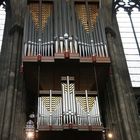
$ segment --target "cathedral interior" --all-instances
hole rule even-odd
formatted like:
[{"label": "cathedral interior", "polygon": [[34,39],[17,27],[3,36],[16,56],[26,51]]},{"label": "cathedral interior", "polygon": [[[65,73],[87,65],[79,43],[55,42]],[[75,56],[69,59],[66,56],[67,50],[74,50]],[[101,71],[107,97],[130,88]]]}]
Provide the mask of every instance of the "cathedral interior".
[{"label": "cathedral interior", "polygon": [[[4,26],[2,44],[0,53],[0,140],[67,140],[65,139],[81,140],[140,140],[140,0],[0,0],[0,4],[3,8],[5,12],[5,22]],[[0,25],[0,31],[2,30]]]}]

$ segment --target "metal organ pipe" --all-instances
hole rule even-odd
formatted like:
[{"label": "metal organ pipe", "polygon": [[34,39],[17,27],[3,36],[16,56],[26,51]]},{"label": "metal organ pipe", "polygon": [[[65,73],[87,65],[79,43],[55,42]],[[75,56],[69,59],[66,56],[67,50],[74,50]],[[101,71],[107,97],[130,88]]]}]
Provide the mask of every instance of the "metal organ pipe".
[{"label": "metal organ pipe", "polygon": [[53,37],[53,33],[54,35],[53,30],[53,13],[51,12],[50,16],[51,20],[50,18],[51,22],[50,20],[51,26],[50,35],[51,33],[50,42],[51,45],[50,48],[51,46],[50,55],[53,56],[54,51],[53,53],[54,47],[54,43],[53,39],[54,41]]},{"label": "metal organ pipe", "polygon": [[98,118],[99,122],[98,120],[100,126],[101,124],[101,120],[100,116],[99,107],[98,97],[96,97],[97,104],[98,112]]},{"label": "metal organ pipe", "polygon": [[31,36],[31,54],[29,55],[34,56],[34,29],[33,20],[32,22],[32,26],[31,31],[32,29]]},{"label": "metal organ pipe", "polygon": [[30,56],[31,52],[30,54],[31,48],[31,39],[32,25],[32,21],[31,16],[30,14],[29,23],[29,32],[28,43],[27,52],[27,56]]},{"label": "metal organ pipe", "polygon": [[55,47],[55,52],[58,53],[58,17],[59,17],[57,13],[58,11],[58,1],[56,1],[58,0],[54,1],[54,33]]},{"label": "metal organ pipe", "polygon": [[41,125],[43,125],[44,119],[43,111],[44,109],[42,99],[40,97],[41,105],[41,116],[40,114],[41,118]]},{"label": "metal organ pipe", "polygon": [[[39,97],[38,102],[38,119],[37,125],[48,125],[46,126],[52,125],[56,125],[61,126],[64,124],[77,124],[81,126],[82,125],[97,125],[101,126],[102,125],[101,122],[99,110],[98,99],[97,95],[94,100],[94,104],[92,110],[91,108],[91,112],[89,109],[88,94],[87,90],[85,90],[85,95],[86,95],[84,99],[86,102],[86,110],[84,110],[81,104],[78,99],[76,100],[75,101],[74,88],[73,90],[70,94],[70,100],[66,101],[71,103],[71,109],[69,110],[70,109],[66,106],[64,105],[66,104],[65,99],[69,96],[64,88],[64,84],[62,87],[63,94],[63,98],[62,99],[56,107],[54,111],[52,109],[52,90],[50,90],[48,101],[49,101],[49,106],[50,110],[48,111],[46,107],[46,99],[43,97]],[[63,113],[62,111],[63,108]]]},{"label": "metal organ pipe", "polygon": [[98,25],[100,24],[98,24],[99,20],[98,22],[98,16],[96,19],[96,28],[98,40],[98,46],[99,50],[100,54],[99,52],[100,55],[98,56],[104,56],[103,52],[102,43],[101,37],[100,34],[100,29]]},{"label": "metal organ pipe", "polygon": [[23,54],[25,57],[27,54],[28,40],[28,26],[26,26],[30,24],[28,24],[29,20],[29,12],[27,12],[26,15],[24,25],[24,41]]},{"label": "metal organ pipe", "polygon": [[82,56],[81,49],[81,45],[82,45],[81,41],[81,37],[80,30],[79,21],[77,17],[76,20],[77,18],[76,23],[77,27],[76,25],[77,29],[78,41],[78,43],[79,55]]},{"label": "metal organ pipe", "polygon": [[[39,32],[38,37],[38,42],[40,40],[41,42],[42,34],[42,0],[39,0],[39,20],[38,18],[39,22],[39,30],[38,28]],[[39,53],[40,53],[40,52],[39,51]]]},{"label": "metal organ pipe", "polygon": [[45,26],[42,30],[42,54],[40,55],[45,56],[45,36],[46,38],[45,33],[46,29]]},{"label": "metal organ pipe", "polygon": [[68,1],[66,2],[67,8],[67,13],[68,21],[67,19],[68,32],[69,38],[68,36],[68,41],[69,43],[68,44],[70,52],[70,53],[74,52],[73,40],[72,33],[72,27],[73,29],[72,24],[72,15],[71,17],[72,13],[70,5],[70,2]]},{"label": "metal organ pipe", "polygon": [[72,15],[71,19],[72,17],[72,22],[71,26],[73,37],[73,42],[75,50],[75,53],[78,53],[78,37],[77,33],[76,28],[78,29],[76,25],[76,21],[77,23],[76,18],[75,11],[74,6],[75,8],[74,3],[74,1],[72,0],[70,1],[71,9],[71,17]]},{"label": "metal organ pipe", "polygon": [[93,39],[95,51],[95,55],[99,56],[97,46],[97,42],[95,30],[95,26],[94,29],[92,33],[93,33],[93,37],[94,41]]},{"label": "metal organ pipe", "polygon": [[77,124],[80,125],[80,108],[79,110],[80,105],[77,101]]},{"label": "metal organ pipe", "polygon": [[74,87],[71,93],[71,98],[72,110],[71,115],[72,113],[72,123],[75,124],[76,122],[76,112],[75,107],[76,109],[75,104],[75,100]]},{"label": "metal organ pipe", "polygon": [[34,56],[38,55],[37,54],[37,44],[36,39],[37,41],[37,35],[35,27],[35,24],[34,26]]},{"label": "metal organ pipe", "polygon": [[37,118],[37,130],[40,124],[40,120],[41,116],[40,118],[41,107],[40,102],[40,98],[38,98],[38,107],[37,111],[38,109]]},{"label": "metal organ pipe", "polygon": [[98,26],[97,22],[96,21],[95,33],[97,44],[97,46],[98,56],[102,56],[101,51],[100,41],[99,38],[99,34],[97,26]]},{"label": "metal organ pipe", "polygon": [[[36,56],[40,54],[40,55],[45,56],[54,56],[55,53],[62,53],[67,52],[74,53],[78,53],[80,57],[87,57],[96,55],[100,57],[108,57],[108,53],[106,44],[106,40],[103,22],[100,15],[96,18],[96,22],[95,27],[92,22],[94,22],[92,18],[92,15],[90,15],[90,12],[92,12],[90,2],[89,4],[87,0],[85,0],[85,4],[81,5],[81,13],[76,13],[77,8],[80,4],[75,6],[74,0],[69,1],[63,0],[59,0],[61,1],[53,1],[54,7],[52,11],[52,7],[49,7],[50,13],[49,17],[44,20],[48,20],[44,28],[44,25],[42,26],[43,15],[42,10],[42,5],[48,3],[42,3],[40,0],[39,9],[39,14],[38,21],[34,21],[33,16],[32,18],[33,14],[29,11],[33,9],[30,5],[30,9],[27,14],[26,17],[24,35],[24,47],[23,51],[24,56]],[[39,27],[36,26],[36,24],[39,24]],[[83,14],[81,17],[79,15]],[[43,21],[43,25],[44,23],[46,21]]]},{"label": "metal organ pipe", "polygon": [[100,22],[99,19],[99,17],[97,17],[97,27],[99,40],[99,45],[101,49],[101,54],[100,55],[104,57],[105,56],[104,51],[103,42],[101,34],[101,30],[99,22]]},{"label": "metal organ pipe", "polygon": [[49,15],[48,20],[48,35],[47,33],[48,37],[48,56],[50,56],[50,47],[51,35],[51,17]]},{"label": "metal organ pipe", "polygon": [[62,120],[62,100],[60,100],[60,115],[59,113],[60,124],[58,125],[62,125],[63,121]]},{"label": "metal organ pipe", "polygon": [[79,50],[81,51],[80,54],[81,52],[80,56],[84,56],[84,53],[83,55],[84,52],[83,53],[84,48],[83,36],[83,32],[81,23],[78,19],[77,21],[79,29]]},{"label": "metal organ pipe", "polygon": [[62,86],[62,92],[63,96],[62,94],[63,103],[62,101],[63,109],[63,120],[65,125],[66,121],[66,102],[65,91],[63,83]]},{"label": "metal organ pipe", "polygon": [[69,120],[71,124],[71,108],[70,95],[70,90],[69,86],[70,86],[69,80],[69,76],[67,76],[67,96],[68,106],[68,110]]},{"label": "metal organ pipe", "polygon": [[48,53],[48,34],[47,36],[48,28],[48,23],[47,21],[46,27],[44,33],[44,49],[45,53],[44,51],[44,56],[47,56],[48,55],[47,51]]},{"label": "metal organ pipe", "polygon": [[63,17],[62,16],[64,27],[63,27],[64,41],[64,45],[65,49],[64,49],[67,53],[69,49],[68,46],[69,48],[68,43],[69,36],[68,33],[68,27],[69,25],[67,21],[68,21],[68,11],[67,2],[64,0],[62,0],[63,4],[62,5],[62,9],[63,13],[62,11]]},{"label": "metal organ pipe", "polygon": [[103,39],[103,43],[105,51],[106,57],[108,57],[108,52],[107,48],[106,43],[105,30],[102,18],[101,19],[101,15],[99,18],[100,22],[99,21],[100,25],[101,33]]},{"label": "metal organ pipe", "polygon": [[58,6],[59,4],[59,41],[60,45],[59,43],[60,47],[60,52],[63,53],[63,33],[62,26],[63,28],[62,17],[62,1],[60,0]]},{"label": "metal organ pipe", "polygon": [[49,116],[50,114],[50,119],[49,124],[52,125],[52,91],[50,89],[50,112]]},{"label": "metal organ pipe", "polygon": [[83,56],[87,56],[87,43],[86,32],[83,26],[82,25],[83,37],[83,44],[84,48],[83,46],[83,52],[85,52],[85,55]]},{"label": "metal organ pipe", "polygon": [[63,9],[62,5],[63,7],[62,0],[59,0],[59,5],[58,3],[59,7],[59,15],[60,29],[59,31],[60,35],[59,33],[60,37],[63,37],[64,32],[64,28],[62,27],[64,27],[63,20]]},{"label": "metal organ pipe", "polygon": [[85,90],[86,97],[86,101],[87,111],[87,120],[89,125],[91,125],[90,116],[89,108],[88,95],[87,90]]},{"label": "metal organ pipe", "polygon": [[89,28],[89,34],[87,33],[88,34],[88,38],[86,39],[92,40],[90,41],[92,42],[88,41],[88,53],[90,56],[90,49],[91,49],[89,44],[91,43],[92,47],[92,52],[94,56],[94,47],[93,40],[92,31],[92,27],[89,13],[89,5],[87,0],[86,1],[86,8],[87,16],[87,20]]}]

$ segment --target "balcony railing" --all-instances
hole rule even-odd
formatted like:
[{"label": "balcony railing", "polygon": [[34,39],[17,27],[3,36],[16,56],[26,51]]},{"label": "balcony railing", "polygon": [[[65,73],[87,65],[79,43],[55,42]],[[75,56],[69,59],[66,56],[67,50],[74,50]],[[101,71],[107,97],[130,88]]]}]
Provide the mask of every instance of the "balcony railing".
[{"label": "balcony railing", "polygon": [[100,114],[98,100],[97,94],[95,97],[95,95],[91,96],[91,91],[90,93],[90,97],[87,90],[84,91],[86,92],[81,94],[83,95],[78,95],[77,96],[76,91],[73,90],[68,92],[64,90],[64,87],[61,93],[62,96],[56,96],[56,91],[54,95],[53,96],[53,91],[50,90],[49,96],[42,96],[38,98],[38,117],[37,121],[38,127],[39,130],[43,129],[44,130],[48,130],[55,129],[53,130],[70,129],[79,129],[83,130],[96,129],[102,128],[102,124]]}]

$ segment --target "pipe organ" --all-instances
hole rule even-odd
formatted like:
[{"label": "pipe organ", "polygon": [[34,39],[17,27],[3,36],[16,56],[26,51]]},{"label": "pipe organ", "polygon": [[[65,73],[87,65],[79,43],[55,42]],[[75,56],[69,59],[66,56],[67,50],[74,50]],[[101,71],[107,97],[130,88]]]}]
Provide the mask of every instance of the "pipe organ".
[{"label": "pipe organ", "polygon": [[46,56],[52,57],[59,53],[63,53],[67,52],[76,54],[80,57],[89,57],[91,56],[108,57],[108,51],[106,43],[106,39],[104,29],[104,25],[102,21],[101,14],[99,8],[99,4],[96,2],[90,2],[86,1],[78,2],[62,0],[58,1],[54,1],[48,2],[43,1],[31,3],[29,3],[28,8],[26,15],[25,25],[24,38],[23,52],[23,56],[36,56],[40,55],[45,57]]},{"label": "pipe organ", "polygon": [[[87,0],[29,0],[25,17],[24,29],[23,46],[22,54],[23,60],[24,76],[26,88],[29,95],[28,104],[32,107],[27,112],[28,115],[31,109],[36,115],[36,126],[39,131],[73,129],[86,131],[95,130],[102,132],[104,125],[102,115],[103,110],[99,109],[98,95],[103,93],[102,92],[105,87],[105,83],[108,75],[110,60],[107,45],[104,23],[102,18],[103,16],[102,10],[99,6],[99,2],[95,1]],[[34,103],[29,101],[35,99]]]},{"label": "pipe organ", "polygon": [[53,95],[53,91],[51,90],[49,91],[49,95],[44,96],[40,96],[38,99],[38,127],[43,126],[49,127],[52,126],[58,126],[73,125],[78,127],[79,126],[102,126],[100,115],[98,100],[98,97],[94,95],[88,95],[88,91],[86,89],[81,95],[77,95],[76,91],[75,90],[74,83],[70,83],[69,76],[67,76],[67,80],[66,83],[61,83],[62,89],[61,93],[59,96]]}]

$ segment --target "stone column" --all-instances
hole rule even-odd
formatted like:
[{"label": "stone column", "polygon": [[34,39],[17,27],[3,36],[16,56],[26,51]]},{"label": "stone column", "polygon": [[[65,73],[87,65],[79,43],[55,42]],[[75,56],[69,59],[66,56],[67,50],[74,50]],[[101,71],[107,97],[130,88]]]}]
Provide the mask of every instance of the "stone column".
[{"label": "stone column", "polygon": [[22,140],[23,138],[23,132],[25,124],[25,96],[23,80],[22,75],[20,72],[20,67],[22,63],[21,57],[22,51],[23,26],[24,15],[25,1],[23,0],[10,0],[12,1],[7,1],[6,6],[6,19],[3,44],[0,58],[1,66],[0,81],[2,81],[2,83],[0,86],[0,108],[1,112],[0,119],[0,139],[3,140]]},{"label": "stone column", "polygon": [[[107,94],[110,95],[108,99],[110,103],[114,100],[114,111],[115,109],[116,111],[117,121],[115,125],[119,128],[120,132],[119,134],[118,134],[121,140],[138,140],[140,139],[139,134],[139,127],[137,123],[138,121],[137,113],[136,108],[134,95],[129,75],[127,66],[123,49],[121,41],[118,27],[116,19],[116,16],[112,14],[112,2],[109,0],[105,0],[107,1],[103,3],[105,17],[104,22],[105,22],[107,27],[106,30],[107,42],[110,56],[111,60],[111,70],[112,74],[110,76],[111,87],[113,87],[112,92]],[[115,117],[115,114],[111,111],[113,116],[111,117]],[[117,133],[117,129],[113,131],[115,132],[116,131]],[[111,109],[112,111],[113,110],[112,106]],[[118,139],[116,136],[116,140]]]}]

